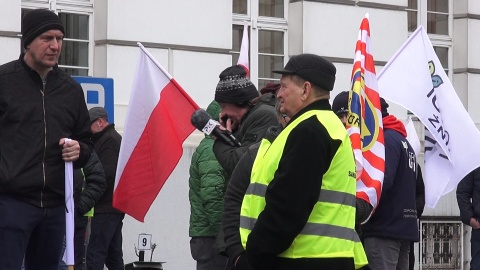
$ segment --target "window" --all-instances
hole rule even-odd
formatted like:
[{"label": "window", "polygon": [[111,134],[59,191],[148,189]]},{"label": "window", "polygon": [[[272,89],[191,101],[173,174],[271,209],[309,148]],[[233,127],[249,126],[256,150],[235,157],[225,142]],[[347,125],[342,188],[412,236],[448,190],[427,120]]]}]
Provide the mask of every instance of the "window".
[{"label": "window", "polygon": [[449,35],[449,22],[448,24],[449,16],[449,0],[427,0],[427,33],[434,34],[445,35]]},{"label": "window", "polygon": [[233,13],[239,14],[243,14],[247,15],[247,0],[233,0]]},{"label": "window", "polygon": [[408,6],[406,10],[408,19],[408,31],[413,32],[420,25],[424,26],[428,34],[446,35],[447,37],[450,33],[450,20],[452,16],[450,14],[450,4],[451,0],[429,0],[425,1],[417,0],[408,0]]},{"label": "window", "polygon": [[421,269],[462,269],[462,260],[463,256],[462,251],[463,241],[462,234],[463,236],[462,222],[444,222],[422,221],[421,224]]},{"label": "window", "polygon": [[282,0],[259,0],[259,16],[269,17],[284,18],[284,1]]},{"label": "window", "polygon": [[83,15],[63,13],[59,13],[59,16],[64,24],[65,28],[65,36],[62,48],[62,52],[59,61],[59,66],[63,68],[68,74],[72,75],[87,76],[88,74],[89,38],[89,16]]},{"label": "window", "polygon": [[452,39],[451,37],[453,22],[452,10],[453,4],[452,0],[408,0],[408,5],[406,9],[407,15],[408,29],[409,33],[415,31],[420,24],[425,28],[440,61],[447,75],[451,76],[450,72],[452,63],[453,63],[452,57],[453,52],[452,47]]},{"label": "window", "polygon": [[59,67],[71,75],[82,76],[88,76],[93,74],[91,68],[93,60],[93,42],[90,41],[93,39],[91,17],[93,13],[93,0],[86,0],[81,3],[74,0],[68,0],[47,2],[42,4],[35,0],[22,0],[22,17],[28,10],[40,8],[49,9],[58,14],[64,25],[65,29],[65,35],[62,47],[62,52],[59,59]]},{"label": "window", "polygon": [[447,75],[449,74],[449,59],[448,61],[449,53],[449,48],[447,47],[434,46],[434,49],[444,70]]},{"label": "window", "polygon": [[[280,31],[264,30],[266,31],[259,31],[259,42],[258,61],[259,73],[258,71],[259,86],[265,85],[272,80],[273,70],[283,69],[284,51],[284,33]],[[278,78],[279,74],[275,74],[274,78]]]},{"label": "window", "polygon": [[237,64],[242,38],[244,21],[248,21],[249,29],[250,77],[253,83],[262,88],[267,82],[279,82],[280,75],[272,73],[273,70],[283,68],[285,61],[285,57],[287,50],[287,27],[286,8],[288,5],[288,0],[233,0],[233,24],[232,28],[233,32],[232,39],[232,64]]}]

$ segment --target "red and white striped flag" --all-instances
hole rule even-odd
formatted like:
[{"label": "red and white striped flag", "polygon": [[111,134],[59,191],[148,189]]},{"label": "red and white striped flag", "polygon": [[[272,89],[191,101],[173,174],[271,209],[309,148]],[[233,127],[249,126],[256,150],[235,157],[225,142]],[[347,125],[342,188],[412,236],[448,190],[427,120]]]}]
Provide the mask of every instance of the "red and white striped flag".
[{"label": "red and white striped flag", "polygon": [[368,17],[368,13],[362,21],[356,45],[355,58],[352,72],[351,83],[351,88],[349,100],[349,115],[347,119],[347,128],[352,144],[356,161],[357,171],[357,197],[361,198],[367,201],[375,208],[379,202],[383,184],[385,165],[385,153],[383,127],[380,98],[377,89],[377,82],[373,56],[370,51],[370,30]]},{"label": "red and white striped flag", "polygon": [[143,222],[145,215],[161,189],[181,158],[183,151],[182,143],[195,129],[190,120],[192,115],[199,107],[171,76],[162,67],[139,42],[140,55],[134,79],[118,161],[113,198],[113,206],[138,220]]},{"label": "red and white striped flag", "polygon": [[248,28],[248,24],[246,20],[244,23],[244,27],[240,51],[239,58],[237,62],[238,65],[242,65],[245,69],[247,74],[247,77],[249,77],[249,41]]}]

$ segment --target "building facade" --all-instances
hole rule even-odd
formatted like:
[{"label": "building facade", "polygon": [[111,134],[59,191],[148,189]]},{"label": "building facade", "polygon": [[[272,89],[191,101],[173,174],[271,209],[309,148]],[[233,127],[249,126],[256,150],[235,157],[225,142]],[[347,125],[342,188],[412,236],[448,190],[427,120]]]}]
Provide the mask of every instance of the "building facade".
[{"label": "building facade", "polygon": [[[66,35],[59,65],[72,75],[105,77],[114,79],[114,109],[117,129],[123,130],[133,79],[139,53],[137,42],[141,42],[202,108],[213,99],[219,73],[226,67],[237,62],[245,22],[249,25],[250,75],[253,82],[259,89],[268,82],[280,80],[271,70],[282,68],[290,56],[301,53],[313,53],[327,57],[336,65],[338,72],[333,96],[350,88],[350,78],[358,29],[362,18],[368,13],[370,20],[372,49],[378,73],[413,31],[420,25],[426,29],[441,63],[449,76],[463,104],[478,127],[480,123],[480,108],[475,104],[480,98],[480,92],[476,89],[480,82],[480,1],[468,0],[227,0],[192,1],[188,0],[136,0],[3,0],[0,12],[0,42],[2,49],[0,64],[16,59],[21,51],[21,16],[29,9],[46,8],[58,13],[66,25]],[[152,206],[143,224],[127,216],[124,227],[124,262],[136,261],[134,246],[138,246],[138,233],[153,234],[152,242],[158,244],[152,259],[167,262],[165,267],[172,270],[193,269],[195,265],[189,250],[188,223],[189,216],[188,187],[188,168],[191,156],[202,134],[196,132],[184,143],[184,155]],[[461,224],[455,196],[453,192],[442,198],[435,209],[426,209],[421,222],[421,241],[415,247],[418,269],[468,269],[470,257],[469,240],[469,229]],[[406,119],[409,112],[398,106],[392,105],[391,112],[401,119]],[[421,139],[423,134],[421,123],[417,122],[416,126]]]}]

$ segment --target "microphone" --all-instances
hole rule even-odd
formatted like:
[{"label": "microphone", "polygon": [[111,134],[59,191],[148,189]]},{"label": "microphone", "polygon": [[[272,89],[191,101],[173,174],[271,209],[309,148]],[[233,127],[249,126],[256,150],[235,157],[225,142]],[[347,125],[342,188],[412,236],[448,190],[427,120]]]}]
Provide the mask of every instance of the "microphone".
[{"label": "microphone", "polygon": [[233,147],[241,146],[241,143],[235,138],[231,132],[227,130],[223,130],[219,128],[220,124],[216,121],[212,119],[210,115],[203,109],[198,109],[192,114],[191,118],[191,122],[193,126],[204,133],[208,135],[212,135],[220,139],[224,142]]}]

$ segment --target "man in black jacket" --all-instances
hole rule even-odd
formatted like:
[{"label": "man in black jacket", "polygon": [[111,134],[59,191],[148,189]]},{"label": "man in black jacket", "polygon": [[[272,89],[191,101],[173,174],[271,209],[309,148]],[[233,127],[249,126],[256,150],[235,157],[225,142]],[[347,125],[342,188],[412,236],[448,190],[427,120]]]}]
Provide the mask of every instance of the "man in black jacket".
[{"label": "man in black jacket", "polygon": [[271,104],[275,96],[271,93],[267,93],[261,96],[255,87],[246,75],[245,69],[241,65],[236,65],[223,70],[220,75],[220,80],[216,87],[215,100],[219,103],[221,110],[219,121],[221,125],[221,129],[229,130],[240,142],[242,146],[231,146],[219,139],[216,139],[213,148],[215,156],[229,177],[240,159],[247,150],[249,146],[261,140],[270,126],[278,124],[274,108]]},{"label": "man in black jacket", "polygon": [[104,264],[109,269],[123,269],[122,232],[123,221],[125,214],[112,207],[113,192],[118,158],[120,149],[121,137],[119,133],[115,130],[115,125],[108,122],[108,115],[104,108],[100,107],[94,107],[89,110],[95,152],[97,153],[103,166],[107,183],[107,189],[99,201],[95,206],[95,213],[92,219],[90,240],[87,249],[87,269],[99,270],[104,269]]},{"label": "man in black jacket", "polygon": [[335,80],[336,68],[330,61],[317,55],[309,54],[302,54],[291,57],[283,70],[273,71],[281,74],[281,87],[276,96],[280,103],[280,111],[291,118],[287,125],[273,142],[263,140],[256,156],[250,179],[250,185],[243,199],[240,214],[240,235],[248,263],[252,269],[313,269],[354,269],[356,264],[360,266],[366,264],[366,258],[354,228],[355,214],[355,165],[350,142],[347,132],[333,112],[328,101]]},{"label": "man in black jacket", "polygon": [[[232,174],[225,193],[224,204],[224,209],[222,221],[226,250],[229,260],[226,270],[236,269],[241,270],[249,270],[250,268],[244,255],[245,251],[242,245],[239,231],[240,223],[240,210],[244,196],[250,183],[250,178],[254,161],[261,143],[259,142],[250,146],[247,151],[239,161]],[[271,142],[275,139],[291,118],[279,112],[280,106],[280,102],[277,101],[275,105],[279,125],[270,127],[263,138]],[[278,90],[280,85],[276,84],[274,87]]]},{"label": "man in black jacket", "polygon": [[[24,51],[17,60],[0,66],[0,254],[0,269],[20,269],[24,258],[26,268],[57,269],[65,232],[65,161],[73,161],[76,168],[82,167],[90,156],[92,145],[90,138],[89,119],[82,87],[67,74],[58,68],[58,61],[62,48],[62,43],[65,31],[61,19],[54,13],[48,10],[34,10],[25,14],[22,20],[22,39]],[[65,142],[65,138],[71,138],[70,142]]]},{"label": "man in black jacket", "polygon": [[476,168],[461,180],[457,187],[456,194],[462,222],[467,225],[472,227],[471,240],[471,260],[470,265],[471,269],[480,269],[480,224],[479,220],[480,216],[480,206],[479,202],[480,198],[480,168]]}]

